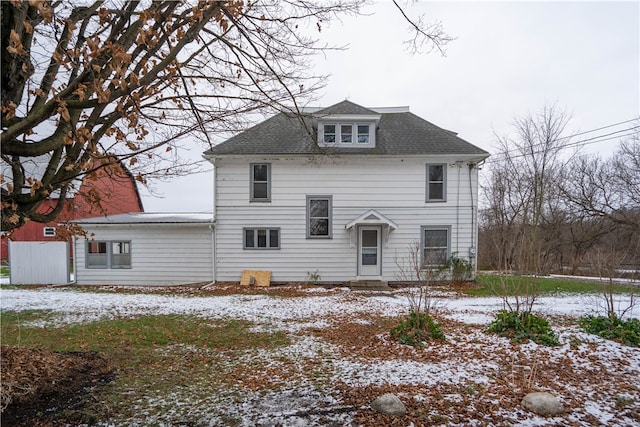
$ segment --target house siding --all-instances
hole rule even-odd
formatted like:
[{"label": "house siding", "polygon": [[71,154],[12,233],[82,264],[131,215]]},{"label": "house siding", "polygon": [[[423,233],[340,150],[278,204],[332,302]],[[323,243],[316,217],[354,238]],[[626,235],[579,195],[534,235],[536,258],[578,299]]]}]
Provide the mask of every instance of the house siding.
[{"label": "house siding", "polygon": [[206,282],[213,282],[213,255],[212,232],[207,224],[189,225],[162,224],[152,225],[122,225],[94,226],[86,224],[82,226],[89,234],[93,233],[92,240],[131,241],[131,268],[111,269],[86,268],[86,239],[76,239],[76,258],[75,262],[76,282],[82,285],[101,285],[105,284],[124,285],[171,285]]},{"label": "house siding", "polygon": [[[351,156],[320,158],[298,157],[257,157],[249,159],[216,158],[216,279],[222,281],[238,281],[242,269],[262,269],[272,271],[272,281],[306,281],[316,270],[323,282],[342,282],[355,279],[357,275],[357,247],[356,234],[345,229],[345,225],[368,210],[373,209],[396,223],[398,228],[390,233],[388,241],[382,245],[382,278],[391,281],[400,279],[398,262],[402,263],[411,244],[420,242],[421,226],[451,226],[451,250],[463,258],[469,258],[469,248],[476,245],[476,228],[471,220],[477,218],[477,168],[471,170],[471,186],[467,162],[455,166],[456,157],[391,157]],[[332,196],[332,239],[306,239],[306,199],[307,195],[321,195]],[[242,227],[278,227],[281,231],[281,248],[274,251],[247,251],[242,248]],[[249,201],[249,185],[248,174],[249,162],[271,162],[271,203],[253,203]],[[426,163],[447,163],[447,201],[434,203],[425,201]]]}]

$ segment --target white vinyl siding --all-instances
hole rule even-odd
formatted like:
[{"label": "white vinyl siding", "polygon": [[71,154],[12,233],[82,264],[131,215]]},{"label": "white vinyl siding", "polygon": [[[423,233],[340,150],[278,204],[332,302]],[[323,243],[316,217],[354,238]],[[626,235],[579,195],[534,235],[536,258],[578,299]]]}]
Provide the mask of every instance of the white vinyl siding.
[{"label": "white vinyl siding", "polygon": [[[92,242],[82,239],[76,240],[76,282],[81,285],[106,284],[129,285],[172,285],[192,283],[210,283],[213,279],[213,247],[212,232],[207,225],[192,225],[184,226],[171,224],[153,225],[144,224],[100,226],[84,224],[83,228],[89,233],[93,233],[95,241],[108,242],[131,242],[130,261],[131,268],[121,268],[105,269],[87,268],[86,245]],[[117,263],[125,263],[125,259],[111,259]]]},{"label": "white vinyl siding", "polygon": [[[458,172],[456,166],[448,166],[447,201],[440,203],[425,203],[425,163],[444,164],[454,163],[456,158],[442,158],[426,163],[424,157],[392,157],[350,156],[327,158],[294,157],[282,158],[271,156],[260,159],[273,163],[271,204],[251,204],[247,202],[246,159],[217,159],[216,169],[218,184],[216,188],[216,279],[220,281],[238,281],[243,268],[271,270],[274,282],[305,281],[309,273],[318,270],[322,282],[342,282],[355,279],[357,274],[357,241],[345,225],[372,208],[397,224],[398,228],[390,233],[388,240],[382,242],[382,275],[385,281],[400,280],[396,261],[404,258],[410,245],[421,244],[422,226],[450,226],[450,251],[465,259],[471,247],[477,246],[476,228],[471,219],[477,217],[477,169],[470,172],[466,162]],[[307,195],[331,195],[331,239],[308,239]],[[238,240],[248,223],[253,228],[279,228],[281,249],[277,251],[245,251]]]}]

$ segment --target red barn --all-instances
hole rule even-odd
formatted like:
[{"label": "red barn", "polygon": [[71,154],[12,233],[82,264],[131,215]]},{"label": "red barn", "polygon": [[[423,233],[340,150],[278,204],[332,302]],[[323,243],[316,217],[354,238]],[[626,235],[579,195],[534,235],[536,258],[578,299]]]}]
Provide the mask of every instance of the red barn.
[{"label": "red barn", "polygon": [[[72,220],[108,215],[133,212],[143,212],[144,210],[135,179],[129,170],[123,166],[122,167],[112,168],[108,171],[101,169],[92,176],[84,178],[77,192],[67,197],[68,201],[57,219],[49,223],[41,223],[30,221],[12,232],[11,241],[47,241],[60,240],[56,235],[56,226],[61,223]],[[2,236],[0,255],[3,262],[8,259],[8,240],[7,236]],[[45,213],[51,210],[56,206],[57,200],[52,198],[41,205],[39,211]]]}]

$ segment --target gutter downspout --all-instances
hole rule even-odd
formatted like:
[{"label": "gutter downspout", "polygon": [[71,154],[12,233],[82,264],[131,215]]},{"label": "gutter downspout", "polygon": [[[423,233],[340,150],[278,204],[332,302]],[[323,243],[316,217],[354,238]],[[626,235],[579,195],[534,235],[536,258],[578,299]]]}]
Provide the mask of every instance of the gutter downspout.
[{"label": "gutter downspout", "polygon": [[470,251],[474,252],[468,256],[473,255],[474,277],[477,277],[477,255],[476,240],[476,236],[478,232],[478,228],[477,219],[475,213],[475,208],[473,192],[472,177],[472,169],[478,166],[477,163],[470,162],[468,165],[469,179],[469,184],[471,207],[472,230],[471,237],[471,244]]},{"label": "gutter downspout", "polygon": [[213,189],[212,224],[210,228],[212,236],[212,283],[215,283],[217,279],[216,275],[217,267],[217,242],[215,234],[216,211],[217,205],[217,170],[214,157],[208,160],[212,163],[213,169],[212,177],[213,181]]},{"label": "gutter downspout", "polygon": [[77,284],[77,260],[78,256],[77,247],[78,238],[77,236],[73,236],[73,265],[72,263],[73,269],[73,276],[74,274],[73,280],[69,280],[69,285],[73,285]]},{"label": "gutter downspout", "polygon": [[459,204],[460,196],[460,178],[461,174],[462,162],[457,160],[456,164],[458,172],[457,181],[457,189],[456,212],[456,256],[459,256],[459,252],[460,230],[460,202]]}]

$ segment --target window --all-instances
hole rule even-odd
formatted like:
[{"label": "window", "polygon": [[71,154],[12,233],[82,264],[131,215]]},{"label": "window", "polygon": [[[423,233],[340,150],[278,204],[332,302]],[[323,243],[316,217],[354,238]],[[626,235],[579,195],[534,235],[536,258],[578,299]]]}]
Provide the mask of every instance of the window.
[{"label": "window", "polygon": [[125,268],[131,268],[131,242],[127,241],[87,241],[86,264],[86,268],[118,269]]},{"label": "window", "polygon": [[107,242],[103,242],[89,241],[87,243],[87,247],[86,268],[108,268],[108,263]]},{"label": "window", "polygon": [[56,235],[56,231],[55,227],[44,227],[43,230],[43,236],[48,237],[53,237]]},{"label": "window", "polygon": [[352,143],[353,132],[352,129],[352,125],[341,125],[341,143]]},{"label": "window", "polygon": [[111,268],[131,268],[131,259],[130,242],[111,242]]},{"label": "window", "polygon": [[251,164],[250,189],[250,201],[263,201],[267,202],[270,201],[271,191],[270,185],[271,171],[271,165],[267,163],[260,164]]},{"label": "window", "polygon": [[324,142],[327,143],[335,143],[336,139],[336,125],[332,125],[326,124],[328,125],[324,125]]},{"label": "window", "polygon": [[426,202],[435,201],[446,201],[446,188],[445,184],[446,180],[446,170],[444,164],[427,164],[426,175],[427,175],[426,182]]},{"label": "window", "polygon": [[422,261],[423,267],[439,267],[446,263],[449,256],[450,226],[444,226],[442,227],[422,227]]},{"label": "window", "polygon": [[307,238],[331,238],[332,229],[331,225],[332,219],[332,196],[307,196]]},{"label": "window", "polygon": [[280,228],[243,228],[244,236],[244,249],[280,249]]},{"label": "window", "polygon": [[368,144],[369,142],[369,125],[358,125],[357,127],[358,131],[357,141],[361,144]]},{"label": "window", "polygon": [[350,145],[357,141],[360,148],[372,148],[374,145],[374,136],[375,128],[372,124],[364,123],[357,124],[355,123],[327,123],[319,125],[320,141],[323,144],[332,146],[339,145]]}]

